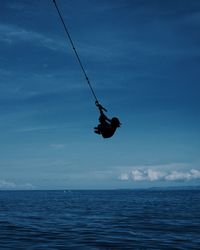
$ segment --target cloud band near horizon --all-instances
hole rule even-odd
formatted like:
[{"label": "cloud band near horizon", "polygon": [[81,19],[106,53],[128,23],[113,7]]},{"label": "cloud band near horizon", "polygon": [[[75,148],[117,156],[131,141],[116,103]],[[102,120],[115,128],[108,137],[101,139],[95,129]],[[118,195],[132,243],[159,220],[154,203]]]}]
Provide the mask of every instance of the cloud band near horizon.
[{"label": "cloud band near horizon", "polygon": [[122,173],[119,177],[120,180],[125,181],[131,180],[135,182],[146,181],[154,182],[157,181],[185,181],[200,180],[200,171],[196,169],[192,169],[187,171],[175,171],[177,170],[171,171],[160,171],[149,168],[147,169],[134,169],[129,172]]}]

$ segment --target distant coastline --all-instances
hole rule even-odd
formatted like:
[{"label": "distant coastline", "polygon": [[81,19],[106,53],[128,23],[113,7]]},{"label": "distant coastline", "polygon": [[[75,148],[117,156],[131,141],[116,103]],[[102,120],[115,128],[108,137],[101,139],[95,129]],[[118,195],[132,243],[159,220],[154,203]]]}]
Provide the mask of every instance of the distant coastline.
[{"label": "distant coastline", "polygon": [[160,191],[169,190],[200,190],[200,185],[196,185],[192,186],[188,185],[184,185],[182,186],[170,186],[162,187],[164,186],[154,187],[144,187],[132,188],[128,188],[104,189],[0,189],[0,191],[37,191],[61,191],[65,192],[78,191],[140,191],[138,190],[145,191],[151,191],[162,190]]}]

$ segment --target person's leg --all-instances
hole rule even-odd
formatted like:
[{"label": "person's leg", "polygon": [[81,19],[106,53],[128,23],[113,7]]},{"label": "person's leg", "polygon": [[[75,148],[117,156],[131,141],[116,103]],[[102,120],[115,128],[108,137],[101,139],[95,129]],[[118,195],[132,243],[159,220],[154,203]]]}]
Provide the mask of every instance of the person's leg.
[{"label": "person's leg", "polygon": [[98,134],[101,134],[102,132],[103,127],[104,129],[104,125],[106,122],[105,116],[102,110],[100,108],[100,115],[99,120],[100,124],[96,127],[94,127],[94,132]]},{"label": "person's leg", "polygon": [[94,132],[98,134],[101,134],[101,124],[100,124],[96,127],[94,127]]}]

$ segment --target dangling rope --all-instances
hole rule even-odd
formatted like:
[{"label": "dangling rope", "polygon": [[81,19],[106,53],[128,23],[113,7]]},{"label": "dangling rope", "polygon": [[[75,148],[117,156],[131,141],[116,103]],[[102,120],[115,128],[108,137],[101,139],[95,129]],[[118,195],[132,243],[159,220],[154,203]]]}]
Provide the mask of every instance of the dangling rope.
[{"label": "dangling rope", "polygon": [[60,18],[64,28],[67,36],[69,40],[76,57],[81,68],[86,80],[87,84],[88,84],[91,91],[94,97],[96,105],[100,104],[99,103],[99,102],[95,93],[91,85],[90,81],[84,68],[77,51],[75,47],[74,43],[72,39],[68,29],[65,23],[60,11],[56,2],[56,0],[53,0],[54,4]]}]

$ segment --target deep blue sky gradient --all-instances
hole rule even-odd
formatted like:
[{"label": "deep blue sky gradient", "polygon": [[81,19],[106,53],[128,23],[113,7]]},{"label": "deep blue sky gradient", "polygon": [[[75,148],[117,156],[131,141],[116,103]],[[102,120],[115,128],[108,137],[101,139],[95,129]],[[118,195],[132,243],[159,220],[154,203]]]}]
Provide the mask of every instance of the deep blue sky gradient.
[{"label": "deep blue sky gradient", "polygon": [[123,124],[112,139],[105,140],[93,133],[93,127],[98,123],[98,111],[95,106],[93,98],[71,48],[68,42],[52,1],[48,0],[40,1],[8,0],[0,2],[0,173],[0,188],[14,188],[18,189],[29,188],[43,189],[70,188],[115,188],[199,184],[200,176],[200,115],[200,73],[200,2],[196,0],[191,1],[177,0],[173,1],[139,0],[92,0],[56,0],[59,6],[96,93],[101,102],[108,110],[108,116],[118,116]]}]

